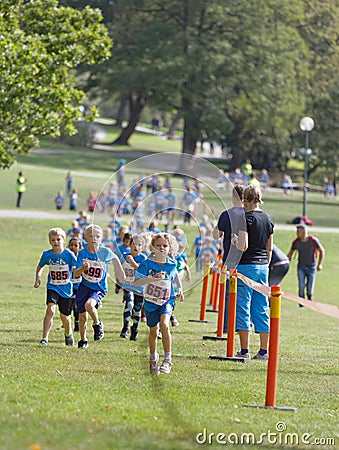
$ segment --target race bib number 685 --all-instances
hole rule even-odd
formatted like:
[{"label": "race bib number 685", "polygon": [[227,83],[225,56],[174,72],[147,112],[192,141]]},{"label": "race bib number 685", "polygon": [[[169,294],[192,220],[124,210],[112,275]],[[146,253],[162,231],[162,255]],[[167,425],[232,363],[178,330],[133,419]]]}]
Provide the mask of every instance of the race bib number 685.
[{"label": "race bib number 685", "polygon": [[51,264],[49,267],[50,281],[51,284],[56,285],[61,285],[68,284],[70,281],[70,277],[69,268],[68,264],[64,265],[55,265]]}]

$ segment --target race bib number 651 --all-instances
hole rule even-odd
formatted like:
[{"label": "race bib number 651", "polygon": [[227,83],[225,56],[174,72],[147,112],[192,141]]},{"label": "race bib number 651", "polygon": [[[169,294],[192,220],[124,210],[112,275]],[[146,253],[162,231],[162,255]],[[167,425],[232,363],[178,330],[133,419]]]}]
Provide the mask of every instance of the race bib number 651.
[{"label": "race bib number 651", "polygon": [[171,287],[171,280],[159,280],[159,281],[147,284],[144,291],[144,298],[149,301],[156,304],[161,305],[168,301],[170,297]]}]

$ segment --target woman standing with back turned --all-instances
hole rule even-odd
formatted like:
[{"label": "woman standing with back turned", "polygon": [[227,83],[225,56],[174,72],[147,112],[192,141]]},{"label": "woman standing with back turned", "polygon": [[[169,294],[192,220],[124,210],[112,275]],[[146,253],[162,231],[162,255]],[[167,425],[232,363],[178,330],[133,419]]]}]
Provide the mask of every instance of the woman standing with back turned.
[{"label": "woman standing with back turned", "polygon": [[[246,212],[240,219],[239,226],[239,238],[232,241],[243,253],[237,268],[238,272],[255,281],[268,286],[269,261],[270,262],[273,244],[273,232],[274,224],[270,216],[258,207],[262,203],[260,190],[252,185],[250,185],[245,188],[243,195],[243,201]],[[250,360],[249,349],[249,336],[251,328],[251,322],[253,322],[255,332],[260,334],[260,349],[252,359],[268,360],[269,318],[269,309],[268,298],[264,295],[254,290],[245,284],[239,278],[238,283],[236,318],[236,329],[239,333],[241,348],[237,356]]]}]

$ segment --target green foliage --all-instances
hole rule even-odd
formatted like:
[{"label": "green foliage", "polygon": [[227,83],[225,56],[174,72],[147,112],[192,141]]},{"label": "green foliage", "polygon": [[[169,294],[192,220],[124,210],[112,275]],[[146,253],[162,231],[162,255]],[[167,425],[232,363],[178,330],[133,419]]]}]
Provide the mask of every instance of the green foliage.
[{"label": "green foliage", "polygon": [[[114,54],[101,73],[94,72],[88,87],[94,82],[96,96],[100,85],[105,101],[108,95],[116,98],[128,94],[130,98],[130,107],[141,95],[144,103],[156,105],[159,110],[180,112],[184,122],[183,151],[195,152],[195,142],[205,134],[214,141],[223,137],[233,155],[232,166],[236,166],[249,156],[258,165],[277,168],[284,168],[292,150],[303,145],[303,135],[298,130],[299,119],[306,113],[313,115],[316,121],[313,142],[314,152],[318,159],[311,166],[325,160],[330,166],[335,159],[335,148],[338,138],[337,113],[336,109],[338,60],[337,55],[338,1],[265,1],[247,2],[214,0],[210,1],[131,1],[125,2],[99,2],[114,43]],[[86,2],[63,1],[81,9]],[[139,119],[131,108],[132,133],[135,121]]]},{"label": "green foliage", "polygon": [[29,149],[38,145],[38,135],[58,136],[62,134],[71,134],[75,132],[74,122],[83,116],[79,108],[85,97],[83,92],[74,87],[74,68],[81,63],[93,64],[101,61],[108,57],[111,42],[101,21],[101,15],[99,10],[87,8],[81,11],[59,6],[57,0],[36,0],[28,3],[20,1],[2,2],[0,9],[0,100],[1,104],[0,119],[0,168],[8,168],[15,160],[17,154],[28,153]]}]

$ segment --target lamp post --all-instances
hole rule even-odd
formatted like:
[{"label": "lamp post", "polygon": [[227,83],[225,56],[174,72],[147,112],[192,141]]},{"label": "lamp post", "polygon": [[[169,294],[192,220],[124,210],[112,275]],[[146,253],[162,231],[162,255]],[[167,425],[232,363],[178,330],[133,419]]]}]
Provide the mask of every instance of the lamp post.
[{"label": "lamp post", "polygon": [[300,121],[300,129],[305,132],[305,137],[304,160],[304,177],[303,200],[303,216],[306,216],[307,194],[307,189],[308,169],[308,165],[309,155],[313,152],[309,147],[309,133],[313,130],[314,126],[314,121],[311,117],[305,116]]}]

